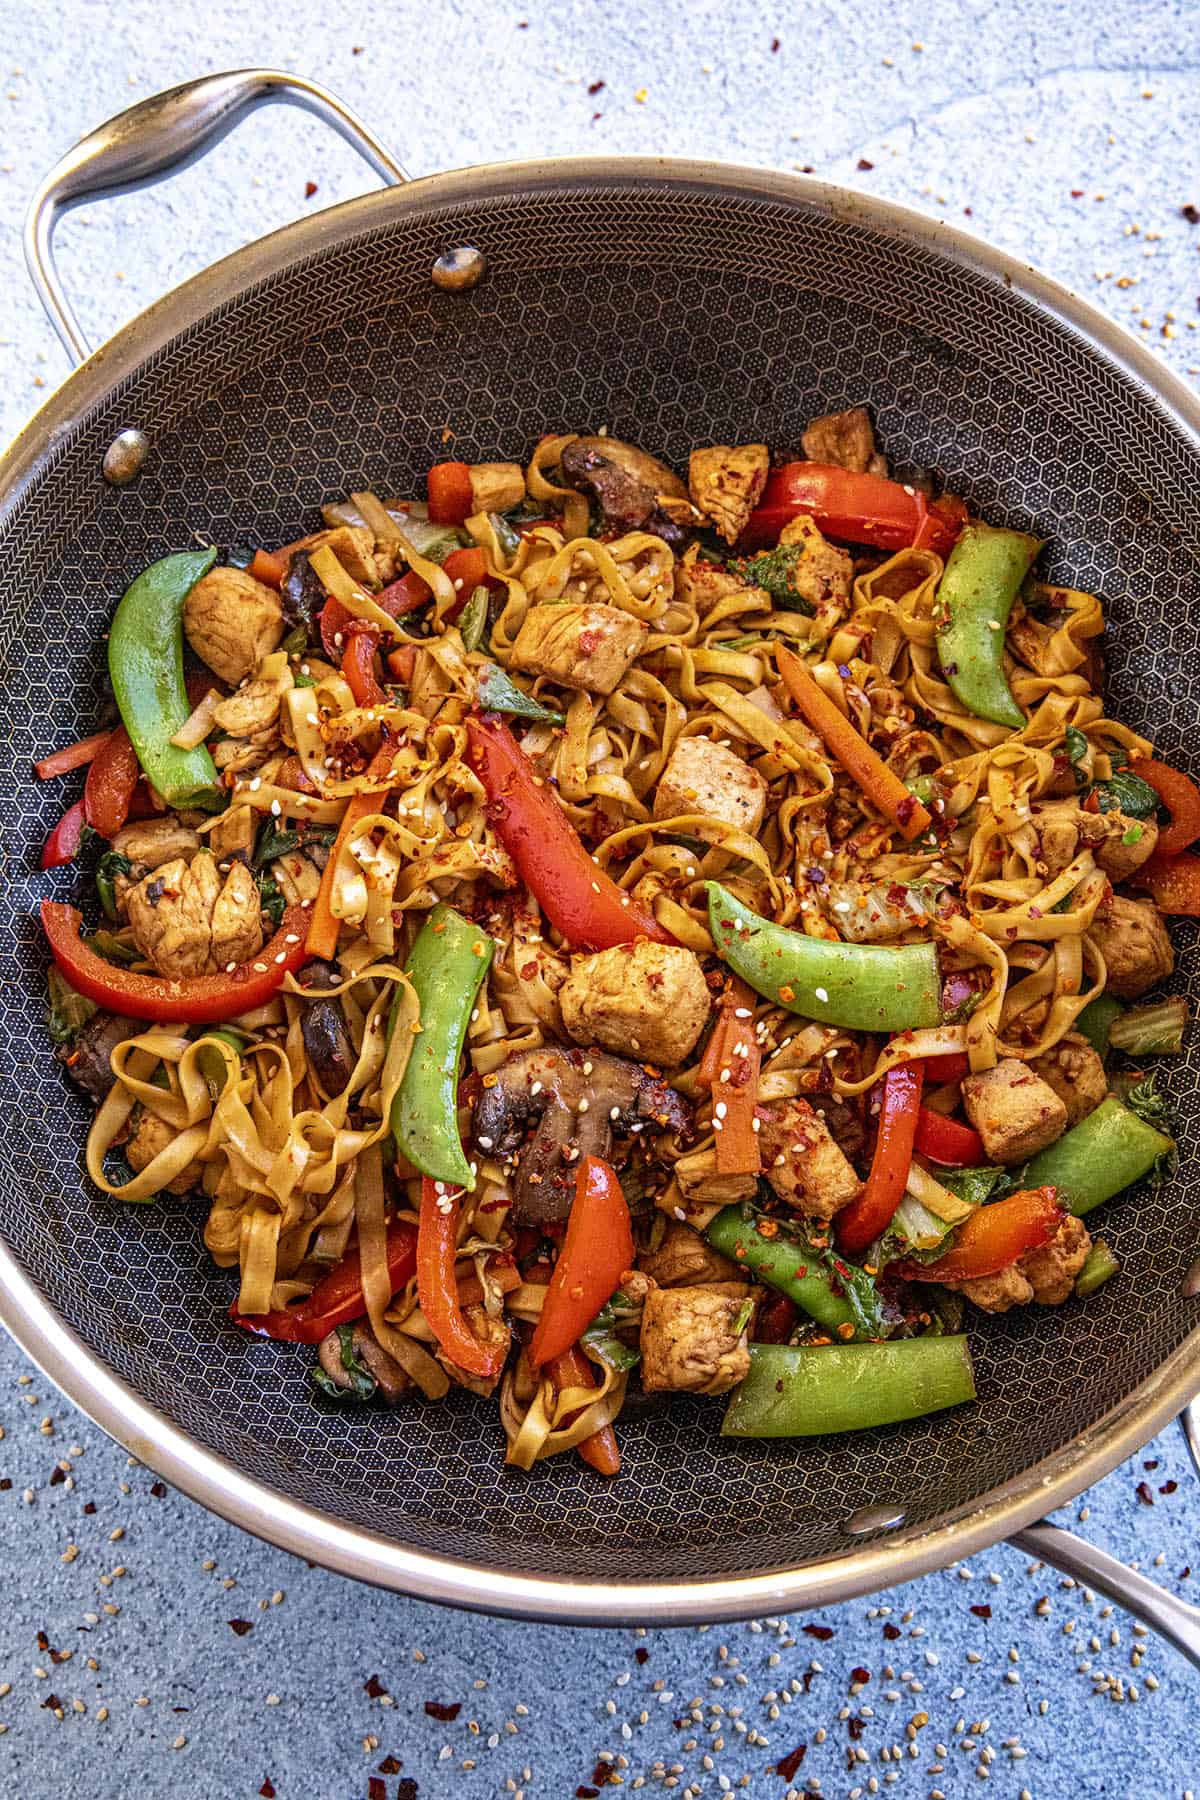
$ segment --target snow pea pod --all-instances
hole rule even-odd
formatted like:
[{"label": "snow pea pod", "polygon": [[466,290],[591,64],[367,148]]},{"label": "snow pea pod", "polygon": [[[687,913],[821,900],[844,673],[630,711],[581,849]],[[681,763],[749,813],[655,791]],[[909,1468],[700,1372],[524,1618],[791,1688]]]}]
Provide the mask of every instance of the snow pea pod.
[{"label": "snow pea pod", "polygon": [[748,1438],[811,1436],[901,1422],[975,1399],[975,1383],[966,1337],[942,1336],[870,1343],[807,1347],[756,1344],[750,1346],[751,1370],[732,1395],[722,1422],[722,1436]]},{"label": "snow pea pod", "polygon": [[[738,1204],[725,1207],[710,1222],[703,1233],[713,1247],[746,1269],[756,1281],[765,1282],[784,1294],[826,1330],[847,1338],[853,1335],[882,1335],[885,1328],[879,1310],[870,1278],[860,1269],[841,1262],[845,1277],[822,1261],[821,1257],[780,1232],[771,1237],[760,1234],[752,1217],[747,1217]],[[851,1293],[860,1297],[858,1309],[852,1304]]]},{"label": "snow pea pod", "polygon": [[473,1191],[475,1180],[462,1146],[457,1119],[458,1068],[475,998],[495,952],[493,940],[454,909],[441,903],[433,909],[417,937],[406,968],[419,1002],[420,1029],[391,1109],[390,1126],[400,1153],[426,1176]]},{"label": "snow pea pod", "polygon": [[955,696],[973,715],[1019,730],[1027,723],[1011,692],[1004,669],[1005,632],[1015,597],[1042,543],[1028,534],[974,522],[964,529],[947,560],[935,601],[939,622],[936,641],[941,668]]},{"label": "snow pea pod", "polygon": [[170,807],[192,807],[218,812],[227,800],[211,756],[203,744],[187,750],[171,742],[192,711],[185,688],[183,661],[183,608],[189,592],[216,562],[216,549],[171,554],[146,568],[125,592],[114,616],[108,640],[108,664],[112,687],[122,719],[145,777]]},{"label": "snow pea pod", "polygon": [[809,937],[761,918],[715,881],[707,884],[710,933],[718,955],[761,996],[817,1022],[854,1030],[895,1032],[936,1025],[941,1021],[940,984],[936,949],[932,942],[896,947],[843,943]]},{"label": "snow pea pod", "polygon": [[1157,1162],[1173,1150],[1174,1142],[1111,1096],[1063,1136],[1034,1157],[1022,1172],[1022,1186],[1033,1188],[1051,1186],[1057,1189],[1060,1203],[1077,1216],[1083,1216],[1104,1201],[1149,1174]]}]

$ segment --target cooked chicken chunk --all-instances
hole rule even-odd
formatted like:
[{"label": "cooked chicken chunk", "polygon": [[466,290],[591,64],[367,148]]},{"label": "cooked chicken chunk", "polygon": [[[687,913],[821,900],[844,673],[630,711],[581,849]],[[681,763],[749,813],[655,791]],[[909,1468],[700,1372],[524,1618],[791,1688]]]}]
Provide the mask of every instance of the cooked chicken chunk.
[{"label": "cooked chicken chunk", "polygon": [[1078,1123],[1098,1106],[1106,1097],[1107,1081],[1102,1061],[1087,1039],[1076,1033],[1070,1033],[1051,1049],[1035,1059],[1030,1066],[1056,1092],[1066,1108],[1068,1129]]},{"label": "cooked chicken chunk", "polygon": [[172,815],[162,818],[134,822],[123,827],[112,840],[112,850],[127,857],[132,864],[152,870],[167,862],[182,858],[187,862],[200,850],[201,842],[198,833],[184,826]]},{"label": "cooked chicken chunk", "polygon": [[799,546],[802,552],[788,576],[788,585],[795,595],[811,608],[812,617],[818,621],[823,635],[828,635],[846,614],[849,608],[853,579],[853,562],[850,554],[828,543],[810,515],[800,513],[784,527],[779,539],[780,546]]},{"label": "cooked chicken chunk", "polygon": [[246,960],[262,947],[259,891],[247,867],[235,861],[223,878],[210,851],[195,855],[190,864],[179,858],[146,876],[128,895],[129,920],[137,946],[163,976],[180,977],[216,973]]},{"label": "cooked chicken chunk", "polygon": [[521,625],[510,655],[510,669],[548,678],[567,688],[608,695],[613,692],[639,653],[647,635],[647,626],[615,606],[607,605],[545,603],[531,608]]},{"label": "cooked chicken chunk", "polygon": [[761,1111],[760,1148],[767,1180],[782,1199],[807,1216],[829,1220],[860,1193],[863,1184],[848,1159],[833,1138],[823,1117],[800,1096],[770,1104]]},{"label": "cooked chicken chunk", "polygon": [[754,837],[764,818],[768,783],[733,750],[699,736],[679,738],[663,771],[654,798],[653,817],[658,820],[696,813]]},{"label": "cooked chicken chunk", "polygon": [[763,492],[769,467],[769,450],[765,444],[748,444],[737,447],[718,445],[692,451],[689,462],[688,485],[692,500],[698,511],[710,519],[721,536],[729,543],[736,542]]},{"label": "cooked chicken chunk", "polygon": [[276,649],[283,635],[283,616],[279,593],[239,568],[217,566],[204,576],[187,595],[182,619],[188,641],[195,654],[222,679],[234,686],[255,670],[263,657]]},{"label": "cooked chicken chunk", "polygon": [[[148,1167],[155,1157],[174,1142],[177,1134],[167,1123],[149,1110],[139,1107],[136,1111],[133,1133],[123,1146],[126,1159],[133,1170],[138,1173]],[[193,1161],[165,1186],[165,1191],[175,1194],[187,1193],[199,1185],[202,1178],[202,1166]]]},{"label": "cooked chicken chunk", "polygon": [[[655,1250],[643,1252],[638,1259],[639,1270],[658,1286],[664,1288],[745,1281],[749,1278],[739,1265],[711,1247],[697,1230],[681,1222],[669,1219],[661,1242]],[[629,1293],[628,1285],[623,1283],[624,1292]]]},{"label": "cooked chicken chunk", "polygon": [[375,540],[372,531],[365,526],[341,525],[309,535],[292,546],[293,554],[303,551],[310,552],[327,545],[352,579],[369,588],[376,588],[380,583],[380,571],[375,551]]},{"label": "cooked chicken chunk", "polygon": [[1090,813],[1072,799],[1050,803],[1034,810],[1034,823],[1039,835],[1041,857],[1050,876],[1060,873],[1083,849],[1092,849],[1097,864],[1115,884],[1124,880],[1150,857],[1157,843],[1158,829],[1154,819],[1137,820],[1117,811]]},{"label": "cooked chicken chunk", "polygon": [[992,1275],[952,1285],[982,1311],[998,1314],[1007,1312],[1014,1307],[1029,1304],[1034,1298],[1034,1288],[1018,1264],[1014,1264]]},{"label": "cooked chicken chunk", "polygon": [[807,459],[857,472],[888,473],[887,461],[877,452],[871,420],[865,408],[857,406],[841,412],[821,416],[811,422],[802,436],[802,448]]},{"label": "cooked chicken chunk", "polygon": [[699,616],[703,618],[716,606],[717,602],[731,594],[746,591],[746,582],[740,577],[730,573],[720,565],[697,559],[690,561],[685,558],[676,562],[674,576],[675,593],[678,598],[695,606]]},{"label": "cooked chicken chunk", "polygon": [[726,1392],[749,1372],[748,1334],[755,1310],[756,1292],[741,1281],[688,1287],[654,1288],[645,1297],[641,1325],[642,1381],[645,1391],[677,1391],[716,1394]]},{"label": "cooked chicken chunk", "polygon": [[253,679],[220,702],[214,710],[214,723],[232,737],[261,739],[265,734],[271,733],[278,719],[282,695],[279,682],[274,679]]},{"label": "cooked chicken chunk", "polygon": [[[505,1319],[492,1317],[480,1303],[463,1307],[463,1314],[473,1335],[486,1347],[495,1346],[502,1349],[506,1356],[511,1340],[510,1328]],[[491,1397],[502,1378],[503,1364],[494,1377],[483,1377],[472,1374],[455,1364],[446,1356],[438,1353],[438,1358],[455,1384],[484,1397]]]},{"label": "cooked chicken chunk", "polygon": [[220,860],[232,855],[250,855],[253,850],[261,817],[249,804],[231,806],[219,819],[206,840],[213,854]]},{"label": "cooked chicken chunk", "polygon": [[1174,967],[1174,953],[1166,927],[1153,903],[1137,901],[1118,895],[1097,910],[1088,934],[1092,943],[1104,957],[1107,970],[1106,990],[1120,998],[1136,998],[1170,975]]},{"label": "cooked chicken chunk", "polygon": [[1021,1270],[1033,1288],[1033,1300],[1040,1305],[1056,1305],[1065,1302],[1071,1295],[1075,1281],[1092,1247],[1090,1233],[1081,1219],[1068,1215],[1051,1241],[1039,1249],[1027,1253],[1021,1259]]},{"label": "cooked chicken chunk", "polygon": [[469,466],[472,497],[472,509],[473,513],[490,512],[502,513],[521,504],[526,495],[525,475],[520,465],[512,462],[487,462]]},{"label": "cooked chicken chunk", "polygon": [[750,1197],[756,1189],[756,1177],[752,1174],[719,1174],[716,1169],[715,1152],[711,1148],[688,1153],[675,1163],[673,1172],[685,1209],[693,1216]]},{"label": "cooked chicken chunk", "polygon": [[1067,1108],[1057,1092],[1028,1065],[1015,1058],[1004,1058],[992,1070],[967,1076],[962,1083],[963,1104],[971,1122],[982,1138],[989,1160],[1003,1164],[1022,1162],[1061,1136],[1067,1125]]},{"label": "cooked chicken chunk", "polygon": [[634,1059],[670,1067],[682,1062],[694,1045],[710,1012],[710,995],[697,955],[683,946],[663,945],[643,939],[594,954],[573,957],[571,972],[558,994],[565,1029],[578,1044],[596,1043]]}]

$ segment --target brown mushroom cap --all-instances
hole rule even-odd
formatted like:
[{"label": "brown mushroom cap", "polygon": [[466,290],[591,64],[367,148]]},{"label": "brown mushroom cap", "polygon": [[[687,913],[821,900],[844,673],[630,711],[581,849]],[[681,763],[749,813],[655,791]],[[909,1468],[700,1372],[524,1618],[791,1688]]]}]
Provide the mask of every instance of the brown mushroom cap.
[{"label": "brown mushroom cap", "polygon": [[661,460],[636,446],[613,436],[583,435],[575,439],[572,448],[597,453],[607,458],[650,489],[655,496],[685,500],[689,497],[685,483]]}]

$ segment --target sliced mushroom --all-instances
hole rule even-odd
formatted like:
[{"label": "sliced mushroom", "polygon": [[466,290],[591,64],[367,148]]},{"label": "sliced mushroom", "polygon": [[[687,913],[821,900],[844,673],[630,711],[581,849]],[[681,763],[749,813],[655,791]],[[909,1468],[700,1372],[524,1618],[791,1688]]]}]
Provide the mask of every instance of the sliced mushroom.
[{"label": "sliced mushroom", "polygon": [[[357,1059],[346,1026],[340,1000],[317,992],[316,996],[306,1002],[301,1023],[307,1057],[328,1097],[333,1098],[345,1091]],[[329,962],[310,962],[298,977],[298,986],[320,990],[339,985],[342,978],[338,969]]]},{"label": "sliced mushroom", "polygon": [[[394,1405],[413,1385],[406,1371],[379,1344],[367,1322],[362,1320],[353,1327],[352,1351],[376,1382],[378,1391],[387,1404]],[[338,1330],[334,1329],[319,1343],[318,1354],[320,1366],[337,1387],[348,1391],[352,1385],[351,1374],[343,1365],[341,1343]]]},{"label": "sliced mushroom", "polygon": [[634,445],[615,437],[584,434],[577,439],[570,449],[596,452],[615,463],[629,475],[647,487],[659,498],[688,499],[686,483],[661,460]]},{"label": "sliced mushroom", "polygon": [[281,591],[282,611],[287,629],[303,626],[314,640],[318,637],[318,620],[325,603],[326,595],[323,584],[313,571],[306,551],[299,551],[292,555]]},{"label": "sliced mushroom", "polygon": [[115,1080],[111,1068],[111,1055],[116,1046],[141,1032],[144,1027],[137,1021],[100,1011],[93,1015],[70,1043],[60,1045],[55,1052],[56,1058],[63,1063],[71,1079],[99,1105],[107,1096]]},{"label": "sliced mushroom", "polygon": [[[609,1157],[613,1134],[637,1134],[647,1127],[687,1135],[691,1122],[690,1108],[674,1089],[633,1062],[599,1052],[550,1047],[520,1052],[508,1059],[484,1088],[474,1113],[474,1137],[481,1150],[493,1155],[517,1157],[513,1218],[519,1225],[564,1220],[571,1210],[576,1172],[581,1156]],[[530,1143],[521,1149],[529,1126],[537,1125]]]},{"label": "sliced mushroom", "polygon": [[[590,495],[600,507],[606,527],[621,532],[642,529],[662,537],[672,548],[681,549],[686,543],[690,532],[659,504],[660,491],[670,500],[687,499],[686,491],[669,470],[630,446],[605,438],[579,438],[561,452],[560,467],[564,483]],[[616,451],[631,454],[640,463],[642,459],[670,479],[670,487],[664,491],[634,471]]]}]

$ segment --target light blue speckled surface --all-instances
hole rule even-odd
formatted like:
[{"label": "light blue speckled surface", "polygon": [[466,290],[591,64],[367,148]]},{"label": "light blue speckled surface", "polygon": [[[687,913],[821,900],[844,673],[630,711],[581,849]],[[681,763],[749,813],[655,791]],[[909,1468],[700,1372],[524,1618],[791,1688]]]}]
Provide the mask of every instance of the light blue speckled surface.
[{"label": "light blue speckled surface", "polygon": [[[695,1633],[569,1632],[461,1617],[359,1588],[262,1546],[165,1490],[81,1418],[0,1342],[0,1792],[17,1800],[109,1800],[175,1794],[211,1800],[412,1800],[476,1800],[495,1795],[570,1797],[606,1757],[626,1789],[696,1798],[733,1790],[783,1800],[792,1791],[773,1765],[804,1743],[793,1789],[839,1797],[995,1794],[1177,1800],[1200,1781],[1194,1673],[1150,1639],[1138,1668],[1132,1622],[1005,1548],[891,1594],[802,1618]],[[68,0],[53,13],[0,0],[0,253],[6,278],[0,345],[0,432],[15,432],[66,367],[27,290],[14,232],[35,179],[73,138],[125,103],[205,70],[264,62],[316,74],[361,110],[415,172],[488,158],[590,150],[661,151],[799,167],[946,213],[1093,296],[1186,373],[1200,373],[1200,233],[1178,210],[1200,196],[1200,12],[1194,4],[892,5],[825,0],[791,7],[699,0],[691,8],[366,5],[348,23],[306,0],[266,12],[217,0],[205,7]],[[344,199],[368,185],[351,153],[304,120],[278,111],[258,118],[168,189],[73,217],[62,231],[62,266],[96,339],[189,272],[304,209]],[[1188,1592],[1200,1502],[1178,1438],[1169,1433],[1070,1510],[1097,1542]],[[452,1722],[427,1715],[424,1702],[462,1707]]]}]

